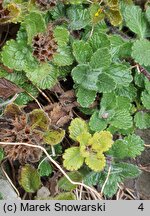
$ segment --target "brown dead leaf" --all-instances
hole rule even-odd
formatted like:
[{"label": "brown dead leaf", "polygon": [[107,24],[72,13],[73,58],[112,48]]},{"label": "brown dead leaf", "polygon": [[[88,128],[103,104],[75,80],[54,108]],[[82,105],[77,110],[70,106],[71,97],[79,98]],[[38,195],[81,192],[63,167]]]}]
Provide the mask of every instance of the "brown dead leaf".
[{"label": "brown dead leaf", "polygon": [[19,93],[25,91],[21,88],[17,86],[10,81],[4,78],[0,78],[0,97],[1,97],[5,100],[11,96],[16,95],[14,94]]}]

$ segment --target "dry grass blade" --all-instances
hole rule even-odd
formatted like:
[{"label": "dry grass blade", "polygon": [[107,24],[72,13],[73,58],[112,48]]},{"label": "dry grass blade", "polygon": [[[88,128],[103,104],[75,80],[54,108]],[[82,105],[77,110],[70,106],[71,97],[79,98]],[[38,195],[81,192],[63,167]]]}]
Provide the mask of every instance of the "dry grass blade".
[{"label": "dry grass blade", "polygon": [[91,193],[100,200],[102,200],[102,198],[100,194],[94,189],[88,186],[83,183],[72,181],[68,175],[66,173],[61,167],[48,153],[44,147],[30,144],[28,143],[18,143],[4,142],[0,142],[0,145],[22,145],[35,148],[38,148],[42,150],[50,161],[56,166],[69,181],[71,183],[75,185],[83,186],[84,187],[89,190],[90,190]]}]

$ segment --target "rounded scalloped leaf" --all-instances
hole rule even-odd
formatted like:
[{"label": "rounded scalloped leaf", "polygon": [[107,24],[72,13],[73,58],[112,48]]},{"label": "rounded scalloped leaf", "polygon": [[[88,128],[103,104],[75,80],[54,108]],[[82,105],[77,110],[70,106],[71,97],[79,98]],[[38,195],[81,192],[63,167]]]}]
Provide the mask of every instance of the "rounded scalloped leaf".
[{"label": "rounded scalloped leaf", "polygon": [[80,152],[80,148],[78,147],[70,147],[72,148],[68,148],[63,155],[63,160],[64,158],[63,164],[65,168],[71,171],[77,170],[82,166],[84,161],[84,157],[82,156]]},{"label": "rounded scalloped leaf", "polygon": [[56,145],[61,142],[62,142],[63,139],[65,135],[65,130],[60,129],[58,130],[51,130],[53,129],[46,131],[44,134],[43,139],[45,143],[52,145]]},{"label": "rounded scalloped leaf", "polygon": [[[78,185],[73,184],[64,176],[60,178],[58,182],[58,187],[63,190],[67,191],[71,191],[75,189],[77,186]],[[80,172],[76,171],[72,172],[68,172],[67,174],[70,178],[72,180],[76,182],[81,182],[82,180],[82,176]]]},{"label": "rounded scalloped leaf", "polygon": [[70,137],[74,140],[76,141],[78,136],[82,133],[84,132],[88,132],[88,127],[85,121],[79,118],[75,118],[74,121],[73,119],[69,127],[69,129]]},{"label": "rounded scalloped leaf", "polygon": [[92,149],[98,152],[103,152],[108,151],[111,147],[113,143],[112,137],[113,138],[111,133],[108,131],[102,131],[100,132],[96,132],[93,136],[89,141],[89,143],[92,147]]},{"label": "rounded scalloped leaf", "polygon": [[142,98],[141,99],[143,104],[146,109],[150,109],[150,93],[149,95],[148,90],[147,92],[146,90],[142,92]]},{"label": "rounded scalloped leaf", "polygon": [[83,64],[89,62],[93,53],[92,47],[91,47],[89,43],[81,40],[76,40],[73,44],[73,54],[77,61],[77,62],[82,64],[83,62]]},{"label": "rounded scalloped leaf", "polygon": [[22,25],[25,27],[28,37],[28,44],[32,44],[32,40],[34,36],[41,32],[44,32],[46,30],[46,26],[45,21],[41,13],[37,11],[32,11],[34,12],[31,12],[26,16]]},{"label": "rounded scalloped leaf", "polygon": [[47,131],[49,126],[49,120],[47,116],[44,112],[43,110],[39,109],[34,109],[29,115],[28,120],[30,125],[32,129],[38,129],[43,131]]},{"label": "rounded scalloped leaf", "polygon": [[96,69],[100,68],[107,67],[111,64],[111,56],[110,52],[108,48],[101,48],[99,49],[92,55],[90,63],[91,68]]},{"label": "rounded scalloped leaf", "polygon": [[57,42],[59,46],[64,46],[68,43],[69,39],[69,31],[65,28],[61,26],[57,26],[53,31],[55,39]]},{"label": "rounded scalloped leaf", "polygon": [[88,151],[88,147],[86,146],[80,146],[80,152],[83,157],[89,157],[90,155],[90,151]]},{"label": "rounded scalloped leaf", "polygon": [[146,40],[147,39],[141,39],[143,40],[138,40],[134,42],[132,49],[132,56],[135,60],[138,63],[142,65],[148,66],[149,64],[150,66],[150,41]]},{"label": "rounded scalloped leaf", "polygon": [[[24,56],[28,55],[28,49],[25,49],[14,40],[13,39],[8,41],[7,42],[3,48],[2,53],[1,51],[2,60],[3,64],[8,67],[8,68],[17,70],[19,71],[24,70],[25,67],[27,62],[26,61],[26,57]],[[22,51],[25,50],[25,52]]]},{"label": "rounded scalloped leaf", "polygon": [[77,94],[77,102],[80,103],[81,106],[84,107],[89,107],[94,101],[96,97],[96,91],[94,91],[82,88],[83,87],[79,87]]},{"label": "rounded scalloped leaf", "polygon": [[42,63],[44,64],[39,65],[39,67],[37,67],[33,70],[32,71],[29,67],[28,70],[26,67],[26,74],[29,79],[33,84],[38,86],[39,88],[44,89],[49,89],[53,87],[55,85],[57,81],[57,77],[58,73],[57,69],[51,65],[47,63]]},{"label": "rounded scalloped leaf", "polygon": [[134,120],[136,127],[140,129],[145,129],[150,128],[150,113],[148,113],[141,111],[142,112],[137,112],[135,115]]},{"label": "rounded scalloped leaf", "polygon": [[85,160],[85,162],[89,167],[90,168],[96,172],[102,171],[104,168],[106,164],[106,160],[104,155],[103,154],[99,154],[91,153]]},{"label": "rounded scalloped leaf", "polygon": [[82,145],[86,146],[87,145],[90,138],[92,137],[90,133],[88,132],[85,132],[81,133],[79,136],[78,135],[76,140],[81,144],[79,145]]},{"label": "rounded scalloped leaf", "polygon": [[20,177],[19,184],[23,187],[26,192],[34,193],[34,192],[38,190],[41,184],[40,177],[37,170],[35,168],[28,164],[27,164],[21,168]]},{"label": "rounded scalloped leaf", "polygon": [[54,56],[53,63],[58,66],[60,67],[63,66],[68,66],[72,64],[74,59],[72,54],[71,49],[69,46],[59,46],[57,51],[58,52],[54,54]]}]

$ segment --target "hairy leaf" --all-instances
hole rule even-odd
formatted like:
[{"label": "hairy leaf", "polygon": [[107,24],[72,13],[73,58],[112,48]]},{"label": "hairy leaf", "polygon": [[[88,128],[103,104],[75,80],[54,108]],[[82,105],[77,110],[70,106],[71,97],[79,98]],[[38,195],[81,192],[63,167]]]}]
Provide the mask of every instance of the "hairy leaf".
[{"label": "hairy leaf", "polygon": [[146,66],[150,65],[150,57],[149,59],[150,53],[150,41],[149,41],[145,39],[141,40],[138,40],[134,42],[132,49],[132,56],[135,60],[138,63]]},{"label": "hairy leaf", "polygon": [[28,164],[27,164],[21,168],[19,183],[23,188],[26,192],[32,193],[36,192],[39,188],[41,184],[40,177],[37,170],[35,168]]},{"label": "hairy leaf", "polygon": [[51,129],[50,131],[50,129],[44,133],[43,138],[44,142],[53,146],[54,145],[58,144],[58,143],[62,142],[63,139],[65,135],[65,130],[60,129],[58,130],[53,130]]},{"label": "hairy leaf", "polygon": [[27,32],[28,40],[28,44],[32,44],[32,40],[34,36],[41,32],[44,32],[46,29],[46,25],[43,17],[42,14],[36,11],[35,13],[35,11],[30,13],[25,17],[23,24],[23,25],[25,28]]},{"label": "hairy leaf", "polygon": [[33,70],[28,69],[26,72],[27,78],[28,76],[29,80],[31,80],[33,84],[37,85],[39,88],[43,89],[47,89],[51,88],[56,84],[57,80],[57,69],[51,65],[47,63],[44,63],[40,65]]},{"label": "hairy leaf", "polygon": [[114,79],[117,84],[118,88],[120,86],[128,86],[129,84],[130,82],[131,84],[132,78],[133,80],[130,70],[130,68],[123,64],[113,64],[106,70],[104,71],[109,74],[111,78],[112,77]]},{"label": "hairy leaf", "polygon": [[106,93],[111,92],[115,89],[116,85],[116,84],[114,80],[111,76],[107,75],[107,73],[103,73],[99,75],[98,78],[97,84],[98,90],[98,92],[102,93],[100,92]]},{"label": "hairy leaf", "polygon": [[91,117],[89,123],[90,129],[93,131],[99,131],[104,130],[107,126],[107,120],[99,117],[99,112],[97,111],[95,111]]},{"label": "hairy leaf", "polygon": [[76,41],[73,44],[73,53],[77,61],[77,62],[82,64],[83,62],[83,64],[90,61],[90,59],[93,53],[92,49],[89,43],[87,42],[85,42],[81,40],[79,41],[80,40]]},{"label": "hairy leaf", "polygon": [[108,48],[100,48],[102,49],[98,49],[93,55],[90,62],[90,66],[94,69],[102,68],[104,67],[108,67],[110,65],[111,61],[111,56],[109,52]]},{"label": "hairy leaf", "polygon": [[141,154],[141,153],[144,149],[144,141],[138,136],[134,134],[130,135],[129,136],[124,138],[124,140],[119,140],[115,141],[113,145],[111,151],[110,149],[110,154],[111,154],[115,157],[120,159],[127,158],[129,157],[134,158],[139,155]]},{"label": "hairy leaf", "polygon": [[125,110],[117,110],[115,113],[115,114],[110,122],[111,124],[112,125],[117,128],[123,129],[127,129],[132,127],[132,117],[130,115],[129,111]]},{"label": "hairy leaf", "polygon": [[[60,178],[58,182],[58,186],[61,190],[62,189],[66,191],[70,191],[73,190],[78,186],[74,184],[72,184],[65,176],[61,178]],[[73,171],[75,172],[70,172],[66,174],[70,177],[71,180],[77,182],[81,182],[82,180],[82,175],[77,171]]]},{"label": "hairy leaf", "polygon": [[72,64],[73,62],[73,58],[70,47],[68,46],[60,46],[62,47],[58,47],[57,53],[54,54],[54,58],[53,60],[54,64],[55,64],[60,67],[61,66],[67,66]]},{"label": "hairy leaf", "polygon": [[89,105],[91,105],[94,101],[96,96],[96,92],[91,90],[89,90],[85,89],[81,87],[78,89],[77,96],[77,102],[79,102],[82,107],[89,107]]},{"label": "hairy leaf", "polygon": [[146,113],[142,111],[138,112],[137,112],[134,118],[134,120],[137,128],[138,127],[140,129],[145,129],[150,128],[150,114],[148,113]]},{"label": "hairy leaf", "polygon": [[110,149],[113,143],[112,136],[112,134],[108,131],[100,131],[102,132],[98,132],[94,133],[93,137],[91,139],[90,137],[89,143],[96,152],[104,152],[109,150],[109,147]]},{"label": "hairy leaf", "polygon": [[53,170],[49,162],[48,161],[44,161],[41,163],[40,164],[39,168],[38,166],[38,171],[41,177],[42,176],[49,176],[51,174]]},{"label": "hairy leaf", "polygon": [[73,6],[75,7],[70,7],[67,12],[68,17],[70,20],[69,28],[72,30],[79,30],[83,28],[89,24],[90,20],[90,14],[88,10],[89,9],[84,9],[81,7]]},{"label": "hairy leaf", "polygon": [[106,163],[105,156],[103,154],[99,154],[91,153],[87,158],[86,156],[85,162],[90,168],[96,172],[100,171],[104,169]]},{"label": "hairy leaf", "polygon": [[126,25],[135,33],[141,38],[144,38],[147,34],[147,28],[148,30],[147,22],[141,9],[139,6],[131,5],[127,5],[129,6],[126,6],[124,13],[124,18],[126,22]]},{"label": "hairy leaf", "polygon": [[67,29],[61,26],[56,26],[58,27],[55,27],[54,31],[53,31],[55,39],[57,42],[59,46],[64,46],[68,43],[69,39],[69,33]]},{"label": "hairy leaf", "polygon": [[98,89],[96,84],[97,82],[98,76],[101,72],[100,70],[96,71],[92,71],[92,70],[89,65],[83,64],[79,64],[79,65],[75,67],[72,71],[72,75],[74,80],[77,84],[81,84],[82,87],[89,90],[97,91],[97,89]]},{"label": "hairy leaf", "polygon": [[84,161],[84,157],[82,156],[80,152],[80,148],[78,147],[73,147],[66,149],[64,154],[63,155],[63,160],[64,158],[63,164],[66,169],[71,170],[69,171],[77,170],[82,166]]},{"label": "hairy leaf", "polygon": [[76,141],[78,136],[82,133],[84,132],[88,132],[88,127],[84,120],[80,119],[81,118],[76,118],[72,120],[70,125],[69,127],[69,131],[70,135],[69,135],[72,139]]},{"label": "hairy leaf", "polygon": [[[104,188],[104,192],[103,190],[104,195],[108,197],[112,197],[117,191],[118,187],[118,183],[122,182],[121,181],[121,179],[119,175],[114,174],[110,174],[110,175],[107,182],[106,183],[106,184]],[[107,173],[102,173],[104,174],[101,174],[99,182],[99,186],[101,187],[103,186],[105,182],[107,177]]]}]

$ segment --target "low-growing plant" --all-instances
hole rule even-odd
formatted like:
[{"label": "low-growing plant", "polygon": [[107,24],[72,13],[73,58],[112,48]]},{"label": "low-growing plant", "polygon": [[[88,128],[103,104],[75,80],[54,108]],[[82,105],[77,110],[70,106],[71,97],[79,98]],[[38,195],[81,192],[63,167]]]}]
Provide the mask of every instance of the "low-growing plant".
[{"label": "low-growing plant", "polygon": [[[58,151],[63,160],[63,167],[69,171],[67,175],[74,181],[81,181],[90,186],[99,186],[106,197],[112,197],[116,192],[120,183],[129,178],[135,178],[141,173],[139,167],[131,164],[129,160],[140,155],[144,149],[144,141],[136,134],[136,130],[150,128],[150,50],[150,6],[147,2],[142,9],[131,0],[62,0],[44,1],[4,0],[1,7],[0,25],[17,25],[19,29],[14,37],[3,42],[0,54],[0,78],[10,81],[20,89],[15,90],[18,96],[13,103],[20,105],[21,109],[15,105],[9,111],[8,106],[2,112],[2,117],[14,123],[15,129],[19,133],[14,135],[10,132],[12,128],[7,129],[8,134],[4,136],[0,133],[0,141],[22,142],[26,141],[40,145],[51,146],[52,150]],[[77,111],[71,111],[75,106],[70,106],[65,102],[59,101],[59,95],[55,91],[56,101],[55,111],[49,116],[48,108],[51,112],[51,107],[35,109],[31,112],[25,113],[21,106],[26,105],[35,98],[44,90],[50,90],[61,81],[69,82],[69,86],[75,90]],[[40,188],[43,176],[50,177],[53,173],[53,167],[41,154],[38,158],[38,168],[27,163],[20,168],[20,176],[19,183],[26,192],[34,193]],[[63,176],[58,182],[58,188],[69,193],[60,194],[60,200],[66,197],[74,199],[72,191],[76,188]],[[65,123],[71,122],[68,128],[70,145],[60,145],[67,131],[66,126],[55,124],[51,121],[52,115],[58,115],[59,120],[62,116]],[[10,149],[6,144],[0,152],[0,160],[4,158],[4,153],[9,157]],[[17,129],[18,125],[22,121],[18,115],[21,111],[25,124],[21,129]],[[0,88],[1,92],[8,88],[5,82],[0,82]],[[27,124],[30,129],[30,139],[26,139]],[[12,96],[9,91],[8,97],[0,93],[0,97],[4,100]],[[67,114],[60,114],[61,107],[66,107]],[[77,113],[79,117],[74,119],[73,113]],[[55,160],[57,161],[57,155],[53,155]],[[17,147],[11,148],[15,150],[15,156]],[[48,152],[52,153],[49,147]]]}]

